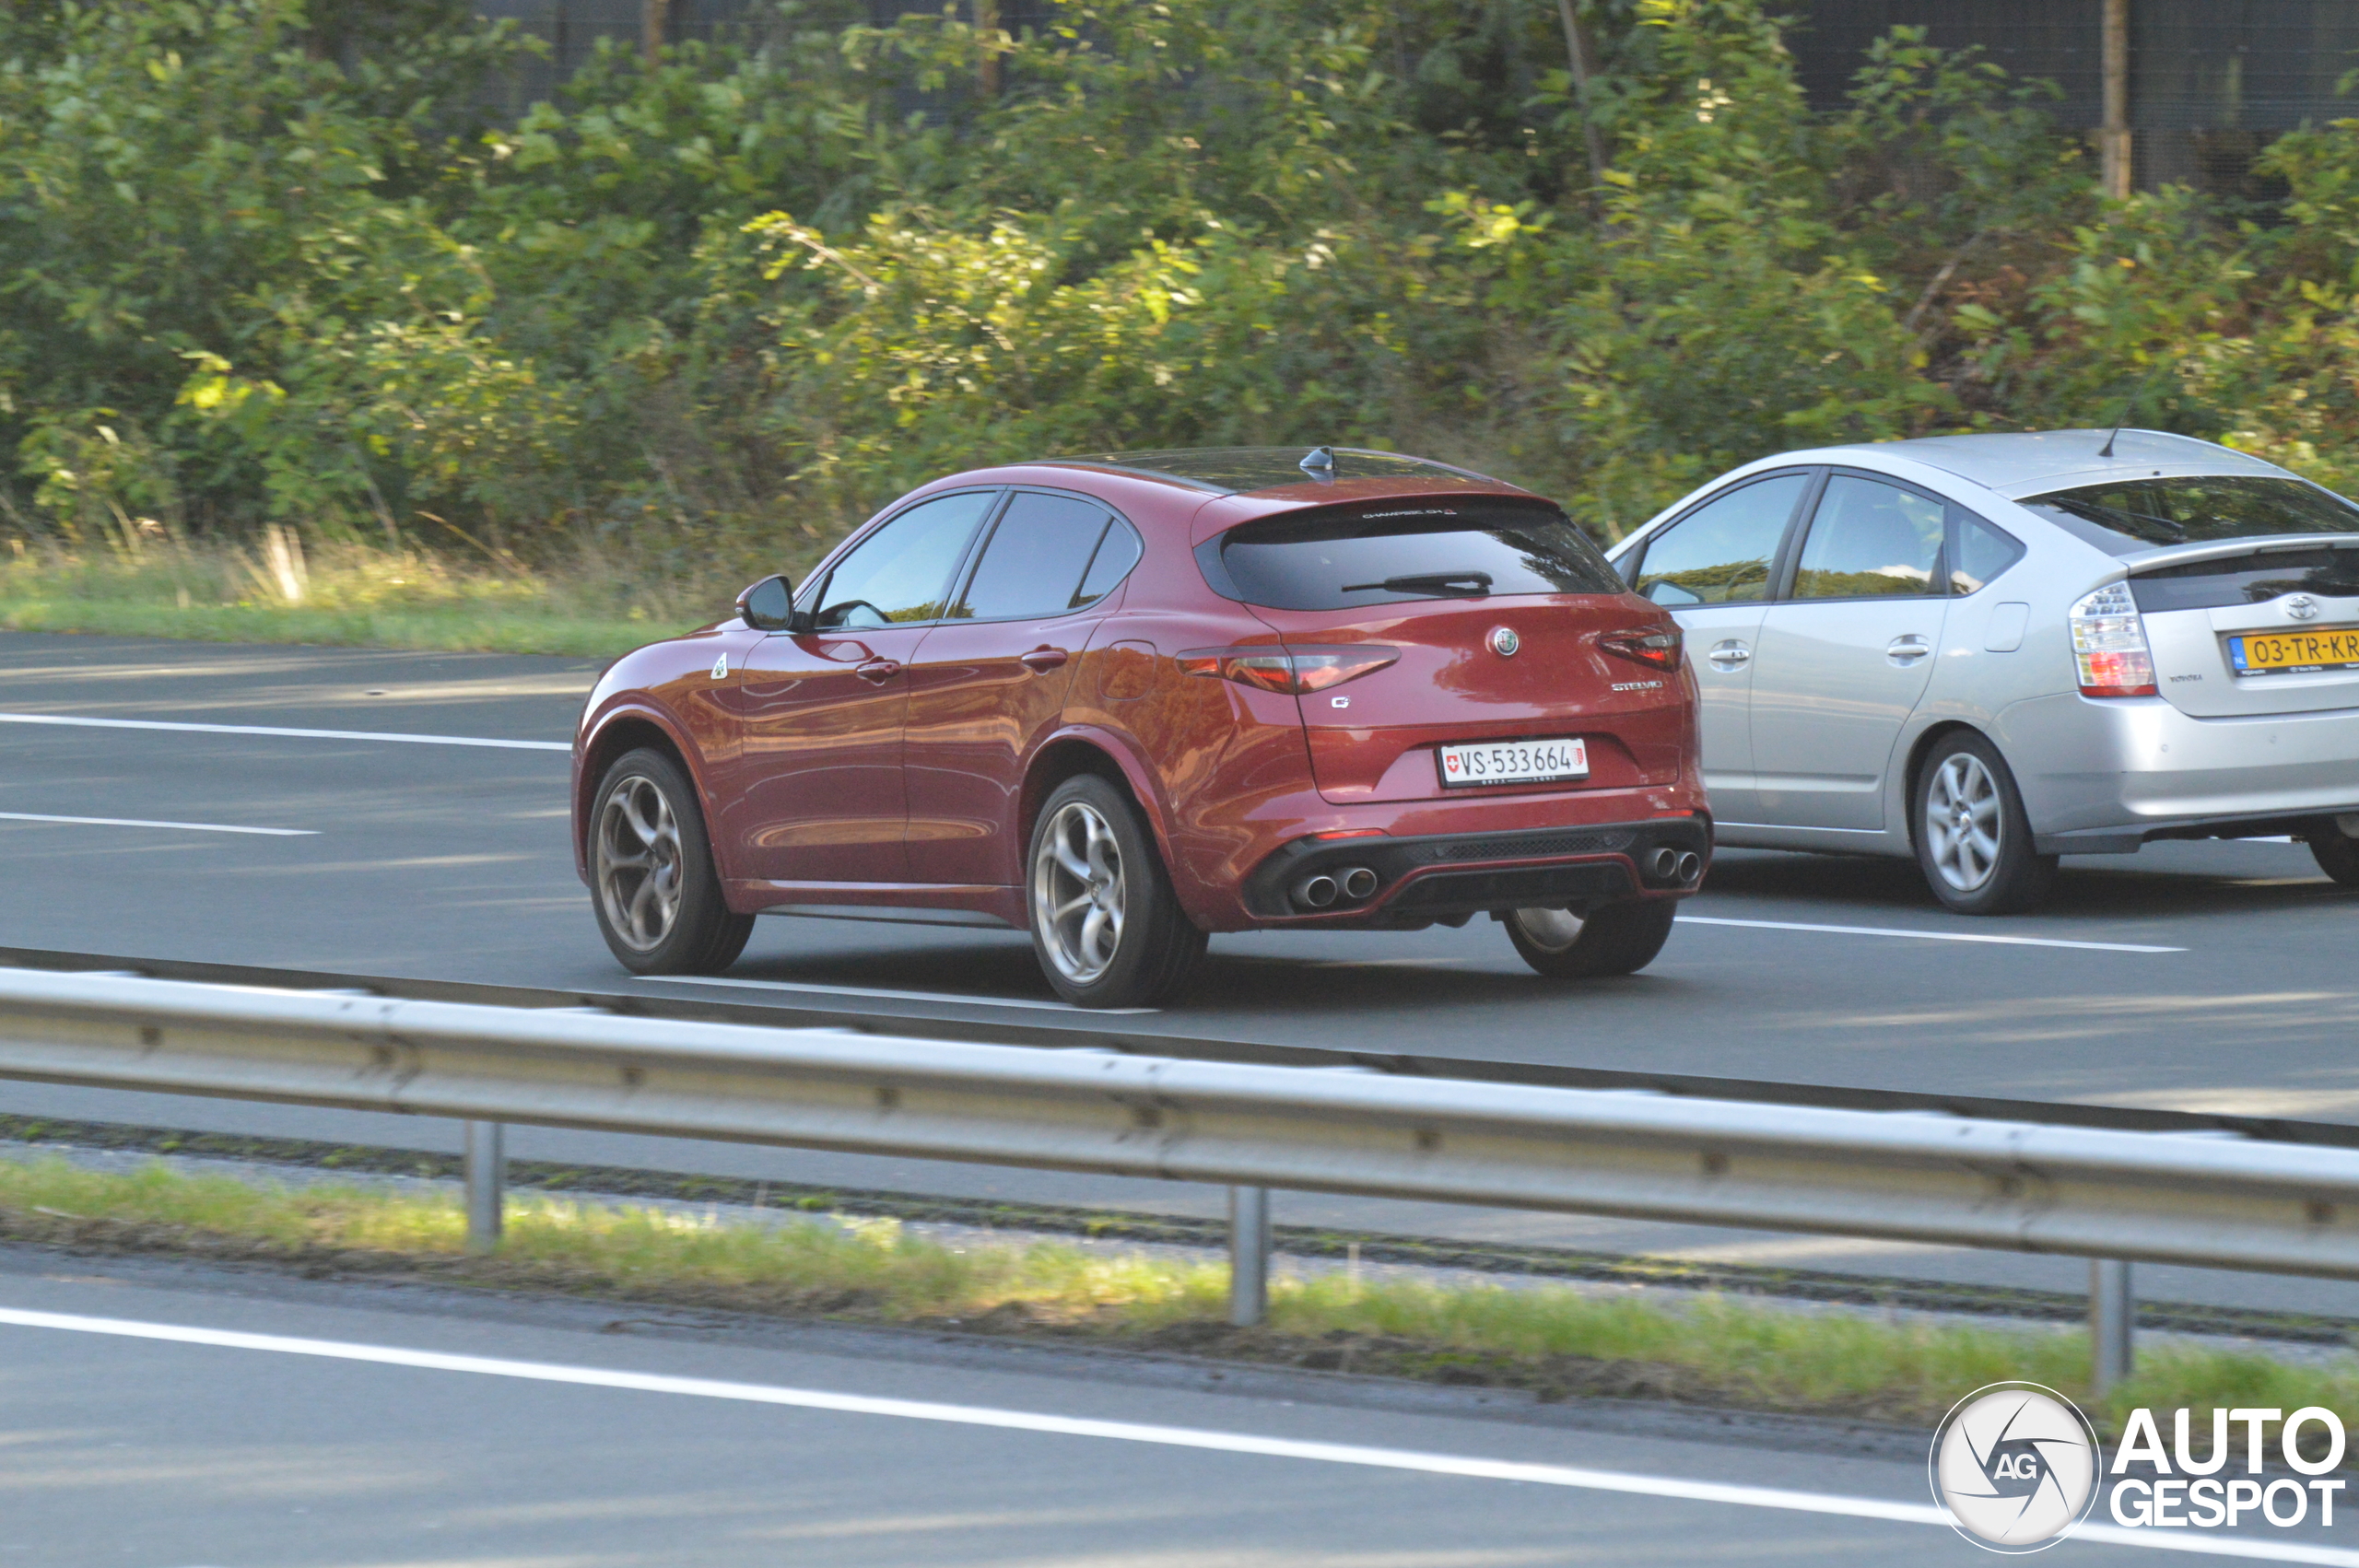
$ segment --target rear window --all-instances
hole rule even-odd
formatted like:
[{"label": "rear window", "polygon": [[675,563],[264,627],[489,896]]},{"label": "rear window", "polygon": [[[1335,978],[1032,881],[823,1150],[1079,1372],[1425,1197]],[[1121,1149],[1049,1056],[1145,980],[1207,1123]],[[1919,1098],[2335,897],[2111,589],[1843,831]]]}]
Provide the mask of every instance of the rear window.
[{"label": "rear window", "polygon": [[2270,602],[2295,591],[2331,597],[2359,597],[2359,547],[2277,549],[2226,559],[2184,563],[2131,577],[2130,585],[2140,610],[2146,612],[2215,608]]},{"label": "rear window", "polygon": [[2125,557],[2154,547],[2300,534],[2359,532],[2359,509],[2328,491],[2294,479],[2247,475],[2140,479],[2073,488],[2025,499],[2020,503],[2099,549]]},{"label": "rear window", "polygon": [[1543,594],[1620,594],[1627,588],[1580,529],[1555,508],[1507,501],[1397,502],[1312,512],[1242,524],[1207,541],[1196,552],[1209,583],[1226,597],[1272,609],[1334,610],[1414,601]]}]

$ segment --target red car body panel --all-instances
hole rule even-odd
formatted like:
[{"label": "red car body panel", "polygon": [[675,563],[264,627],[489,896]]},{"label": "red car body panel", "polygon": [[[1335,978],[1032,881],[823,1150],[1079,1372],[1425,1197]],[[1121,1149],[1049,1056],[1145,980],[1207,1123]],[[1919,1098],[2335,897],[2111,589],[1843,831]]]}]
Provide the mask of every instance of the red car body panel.
[{"label": "red car body panel", "polygon": [[[965,909],[1023,924],[1026,839],[1039,800],[1079,762],[1119,773],[1141,808],[1188,916],[1205,930],[1423,923],[1402,896],[1434,879],[1464,881],[1458,906],[1490,885],[1464,878],[1537,866],[1607,866],[1636,896],[1678,896],[1693,888],[1649,885],[1636,860],[1660,831],[1708,853],[1708,810],[1697,764],[1696,687],[1687,669],[1657,670],[1600,648],[1602,635],[1672,628],[1664,612],[1629,593],[1427,600],[1317,613],[1250,607],[1214,591],[1192,551],[1236,524],[1344,501],[1528,493],[1474,477],[1318,480],[1237,496],[1116,467],[1047,462],[963,473],[913,491],[870,525],[930,495],[992,485],[1062,491],[1109,505],[1135,529],[1144,551],[1121,585],[1087,609],[1033,621],[957,621],[798,634],[759,632],[737,618],[628,653],[603,675],[585,710],[575,748],[574,843],[585,879],[589,799],[606,766],[635,743],[669,743],[696,778],[729,904],[742,912],[800,904]],[[1200,649],[1356,644],[1399,649],[1396,662],[1338,688],[1300,696],[1183,673],[1177,655]],[[1578,736],[1587,744],[1591,773],[1584,781],[1444,790],[1432,748],[1445,743]],[[1384,888],[1370,904],[1337,913],[1287,908],[1269,880],[1303,857],[1358,847],[1390,854]],[[1500,626],[1521,638],[1518,658],[1495,655],[1486,639]],[[1467,846],[1447,842],[1469,835],[1522,835]]]}]

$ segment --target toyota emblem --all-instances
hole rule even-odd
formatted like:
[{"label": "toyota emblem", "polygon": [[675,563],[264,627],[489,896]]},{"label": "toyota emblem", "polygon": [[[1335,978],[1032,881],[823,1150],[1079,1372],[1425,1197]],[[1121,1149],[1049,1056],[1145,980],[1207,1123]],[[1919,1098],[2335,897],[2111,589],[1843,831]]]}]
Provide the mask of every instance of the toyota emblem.
[{"label": "toyota emblem", "polygon": [[2319,613],[2319,607],[2316,600],[2306,594],[2298,594],[2285,600],[2283,607],[2289,617],[2299,620],[2308,620],[2316,617]]},{"label": "toyota emblem", "polygon": [[1513,628],[1505,626],[1493,628],[1488,635],[1488,645],[1495,653],[1502,657],[1511,657],[1519,651],[1520,644],[1520,637]]}]

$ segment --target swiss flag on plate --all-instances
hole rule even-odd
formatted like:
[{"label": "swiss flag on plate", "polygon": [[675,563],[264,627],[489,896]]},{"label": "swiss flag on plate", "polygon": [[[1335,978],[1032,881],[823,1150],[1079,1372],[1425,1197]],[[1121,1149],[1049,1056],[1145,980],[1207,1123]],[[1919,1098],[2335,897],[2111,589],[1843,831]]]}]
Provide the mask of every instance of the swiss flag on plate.
[{"label": "swiss flag on plate", "polygon": [[1446,758],[1445,765],[1448,771],[1456,772],[1460,770],[1461,766],[1460,759],[1453,755]]}]

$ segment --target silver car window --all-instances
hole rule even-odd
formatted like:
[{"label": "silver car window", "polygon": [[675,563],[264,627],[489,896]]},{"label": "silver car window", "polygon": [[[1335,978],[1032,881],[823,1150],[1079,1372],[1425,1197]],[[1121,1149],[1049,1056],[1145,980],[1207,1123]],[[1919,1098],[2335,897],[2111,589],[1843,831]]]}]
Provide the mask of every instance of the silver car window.
[{"label": "silver car window", "polygon": [[1951,591],[1961,596],[1976,592],[2013,566],[2026,552],[2024,544],[1983,520],[1954,508],[1953,557],[1950,569]]},{"label": "silver car window", "polygon": [[1941,591],[1936,583],[1944,535],[1943,504],[1894,486],[1854,474],[1837,474],[1829,478],[1802,547],[1792,596],[1799,599],[1925,596]]},{"label": "silver car window", "polygon": [[1756,601],[1768,597],[1772,567],[1792,513],[1811,478],[1807,473],[1778,474],[1713,497],[1648,542],[1634,588],[1640,594],[1666,607]]},{"label": "silver car window", "polygon": [[833,570],[823,591],[816,622],[821,628],[868,627],[936,620],[944,614],[943,599],[968,544],[999,493],[987,490],[955,494],[923,502],[900,514],[858,544]]}]

